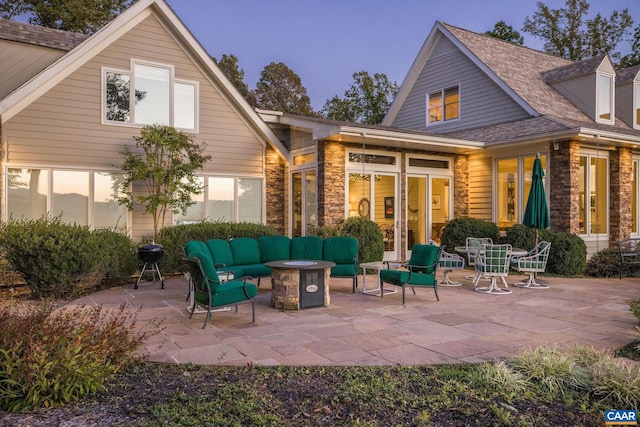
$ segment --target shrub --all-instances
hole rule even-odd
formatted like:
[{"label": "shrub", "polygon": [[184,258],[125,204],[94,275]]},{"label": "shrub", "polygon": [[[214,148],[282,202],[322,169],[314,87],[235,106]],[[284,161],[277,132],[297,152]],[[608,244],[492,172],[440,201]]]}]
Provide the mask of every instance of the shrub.
[{"label": "shrub", "polygon": [[338,228],[339,235],[355,237],[358,241],[358,258],[360,263],[379,261],[383,259],[384,253],[384,244],[382,232],[379,227],[374,221],[361,217],[348,217]]},{"label": "shrub", "polygon": [[53,313],[44,304],[37,310],[26,313],[16,313],[6,307],[0,310],[0,410],[15,411],[55,406],[73,401],[83,396],[103,389],[105,380],[110,378],[124,366],[136,360],[131,356],[141,342],[146,338],[146,334],[134,335],[133,330],[137,313],[126,312],[124,303],[119,310],[105,313],[101,306],[65,308]]},{"label": "shrub", "polygon": [[473,218],[457,218],[450,221],[444,228],[442,236],[442,246],[451,251],[456,246],[462,246],[466,245],[466,237],[490,237],[494,243],[499,243],[499,229],[495,223],[485,221]]},{"label": "shrub", "polygon": [[36,220],[11,220],[0,227],[0,245],[12,268],[21,274],[32,291],[40,296],[61,298],[73,296],[88,288],[96,287],[119,280],[123,280],[135,271],[135,259],[132,252],[132,242],[128,237],[113,231],[92,232],[85,226],[64,224],[59,217],[49,217]]},{"label": "shrub", "polygon": [[619,250],[615,248],[605,248],[592,255],[586,264],[585,275],[595,277],[619,277],[621,263]]},{"label": "shrub", "polygon": [[564,276],[575,276],[583,274],[586,264],[586,244],[580,237],[572,233],[564,232],[557,232],[550,230],[541,230],[539,239],[551,242],[551,247],[547,265],[547,272],[553,274]]},{"label": "shrub", "polygon": [[524,249],[528,251],[532,249],[535,245],[535,230],[521,224],[515,224],[515,225],[506,229],[506,234],[505,238],[506,242],[510,244],[514,247]]},{"label": "shrub", "polygon": [[211,239],[223,239],[228,240],[235,237],[251,237],[256,238],[262,235],[275,235],[276,231],[273,227],[248,222],[236,223],[217,221],[213,222],[209,221],[204,221],[191,224],[184,224],[162,228],[160,238],[155,242],[163,245],[165,254],[160,263],[160,268],[167,274],[174,272],[180,272],[183,268],[181,262],[181,252],[180,247],[191,240],[198,240],[205,241]]},{"label": "shrub", "polygon": [[339,232],[338,227],[330,226],[310,226],[308,230],[308,235],[319,236],[324,239],[329,237],[338,236]]}]

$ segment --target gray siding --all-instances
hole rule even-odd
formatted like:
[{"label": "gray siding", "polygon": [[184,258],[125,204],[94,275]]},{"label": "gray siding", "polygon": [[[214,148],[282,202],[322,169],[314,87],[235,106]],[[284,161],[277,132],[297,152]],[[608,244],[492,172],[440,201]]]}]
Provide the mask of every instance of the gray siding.
[{"label": "gray siding", "polygon": [[291,139],[290,141],[291,145],[290,149],[295,150],[305,148],[316,145],[316,141],[313,140],[311,132],[304,131],[291,128],[291,134],[290,132]]},{"label": "gray siding", "polygon": [[633,127],[633,117],[634,113],[633,108],[633,89],[634,85],[632,81],[626,84],[616,86],[615,97],[615,107],[616,117],[620,119],[628,125],[628,126]]},{"label": "gray siding", "polygon": [[[527,113],[446,38],[442,37],[435,45],[434,51],[426,63],[392,124],[398,127],[441,133],[454,131],[521,119],[528,117]],[[426,95],[431,92],[460,84],[460,119],[430,126],[426,126]]]},{"label": "gray siding", "polygon": [[[199,81],[199,133],[195,135],[197,140],[206,142],[208,154],[213,158],[205,167],[203,173],[235,176],[264,176],[264,157],[265,145],[245,118],[230,102],[175,41],[155,17],[151,16],[70,75],[14,117],[4,126],[2,135],[8,149],[6,159],[8,164],[14,164],[78,168],[112,169],[123,162],[121,151],[124,145],[134,146],[133,136],[139,135],[139,128],[101,124],[101,66],[129,70],[131,58],[175,66],[175,78]],[[133,216],[134,238],[144,234],[151,234],[151,219],[134,209]]]},{"label": "gray siding", "polygon": [[595,120],[596,96],[596,74],[595,73],[568,80],[552,83],[551,86],[587,115],[590,119]]},{"label": "gray siding", "polygon": [[0,69],[0,99],[3,98],[64,54],[64,51],[5,40],[0,40]]}]

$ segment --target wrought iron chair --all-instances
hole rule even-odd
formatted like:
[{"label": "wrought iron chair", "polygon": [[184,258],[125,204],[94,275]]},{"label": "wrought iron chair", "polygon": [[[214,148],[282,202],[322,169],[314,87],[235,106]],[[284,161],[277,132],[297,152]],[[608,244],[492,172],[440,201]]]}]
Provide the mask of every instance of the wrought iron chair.
[{"label": "wrought iron chair", "polygon": [[234,306],[237,313],[239,304],[248,303],[252,303],[252,322],[255,323],[255,302],[254,298],[258,293],[256,285],[247,281],[248,277],[238,280],[234,280],[222,283],[217,274],[212,262],[208,256],[202,253],[197,252],[189,254],[189,258],[183,258],[182,261],[185,267],[185,272],[190,282],[190,288],[194,294],[194,301],[190,311],[190,319],[196,310],[196,305],[199,304],[205,307],[207,311],[206,317],[203,326],[204,329],[211,316],[211,312],[221,308]]},{"label": "wrought iron chair", "polygon": [[[506,289],[508,286],[505,279],[509,272],[510,262],[512,254],[512,246],[509,244],[496,245],[488,244],[484,244],[477,252],[476,262],[475,263],[476,277],[482,277],[490,279],[492,283],[487,287],[476,287],[474,291],[485,293],[507,294],[512,292]],[[496,284],[499,277],[505,288],[501,288]]]},{"label": "wrought iron chair", "polygon": [[[402,303],[405,304],[405,291],[406,287],[411,287],[415,295],[415,287],[422,287],[433,288],[437,300],[439,301],[437,290],[438,283],[435,278],[435,273],[439,263],[441,248],[436,245],[415,244],[412,249],[412,253],[409,262],[403,265],[406,269],[384,269],[380,271],[380,276],[381,286],[384,287],[384,283],[402,287]],[[383,296],[384,292],[380,294]]]},{"label": "wrought iron chair", "polygon": [[535,288],[540,289],[545,289],[549,287],[547,285],[536,282],[534,274],[543,272],[546,270],[546,266],[550,251],[551,243],[546,241],[541,241],[530,251],[526,255],[512,259],[511,264],[512,268],[520,272],[527,273],[529,276],[528,281],[515,283],[514,286]]},{"label": "wrought iron chair", "polygon": [[445,251],[443,246],[440,256],[438,264],[439,268],[443,269],[443,279],[437,283],[441,286],[460,286],[463,284],[461,282],[457,282],[451,281],[448,275],[451,271],[456,270],[460,270],[465,268],[465,259],[461,256],[457,254],[450,253]]}]

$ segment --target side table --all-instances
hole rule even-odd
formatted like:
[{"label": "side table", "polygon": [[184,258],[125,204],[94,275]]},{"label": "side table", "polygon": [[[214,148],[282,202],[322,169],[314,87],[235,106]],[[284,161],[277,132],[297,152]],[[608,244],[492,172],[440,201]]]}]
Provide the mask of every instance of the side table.
[{"label": "side table", "polygon": [[[380,270],[388,268],[396,268],[400,266],[400,262],[394,261],[389,261],[387,267],[387,262],[379,261],[375,261],[377,262],[360,263],[359,266],[362,270],[363,280],[363,288],[362,292],[363,294],[380,296],[385,295],[397,293],[397,289],[395,286],[392,288],[383,288],[380,279]],[[366,284],[366,269],[376,270],[377,280],[377,286],[371,289],[367,289]]]}]

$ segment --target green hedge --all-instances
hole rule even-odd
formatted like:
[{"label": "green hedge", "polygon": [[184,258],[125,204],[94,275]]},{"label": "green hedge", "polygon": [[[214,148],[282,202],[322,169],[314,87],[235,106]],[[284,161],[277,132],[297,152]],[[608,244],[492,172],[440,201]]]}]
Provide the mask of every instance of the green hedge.
[{"label": "green hedge", "polygon": [[495,223],[481,220],[474,218],[457,218],[452,220],[444,227],[441,244],[447,251],[453,251],[454,246],[466,246],[466,237],[490,237],[495,244],[500,243],[500,238],[499,229]]},{"label": "green hedge", "polygon": [[368,262],[381,261],[384,255],[384,242],[382,232],[380,228],[374,221],[361,217],[350,217],[338,226],[338,235],[355,237],[359,242],[358,253],[358,258],[360,263]]},{"label": "green hedge", "polygon": [[198,240],[205,241],[211,239],[223,239],[227,240],[237,237],[251,237],[256,238],[262,235],[275,235],[276,231],[273,227],[252,223],[244,222],[240,223],[203,221],[203,222],[166,227],[161,230],[161,237],[155,242],[164,246],[165,255],[160,263],[160,267],[164,274],[169,274],[183,271],[181,260],[181,252],[180,247],[190,240]]},{"label": "green hedge", "polygon": [[[539,230],[538,242],[543,240],[551,242],[551,247],[546,272],[557,275],[570,277],[580,275],[584,273],[586,265],[586,244],[578,235],[566,232],[559,232],[546,229],[544,230]],[[532,249],[535,245],[535,230],[529,228],[521,224],[517,224],[506,230],[506,242],[513,246],[528,250]]]},{"label": "green hedge", "polygon": [[35,220],[12,220],[0,226],[0,248],[13,269],[22,275],[30,289],[39,296],[65,298],[77,295],[90,288],[100,288],[124,283],[135,272],[137,265],[135,246],[129,237],[116,231],[104,230],[92,232],[85,226],[64,224],[59,217],[48,217]]}]

